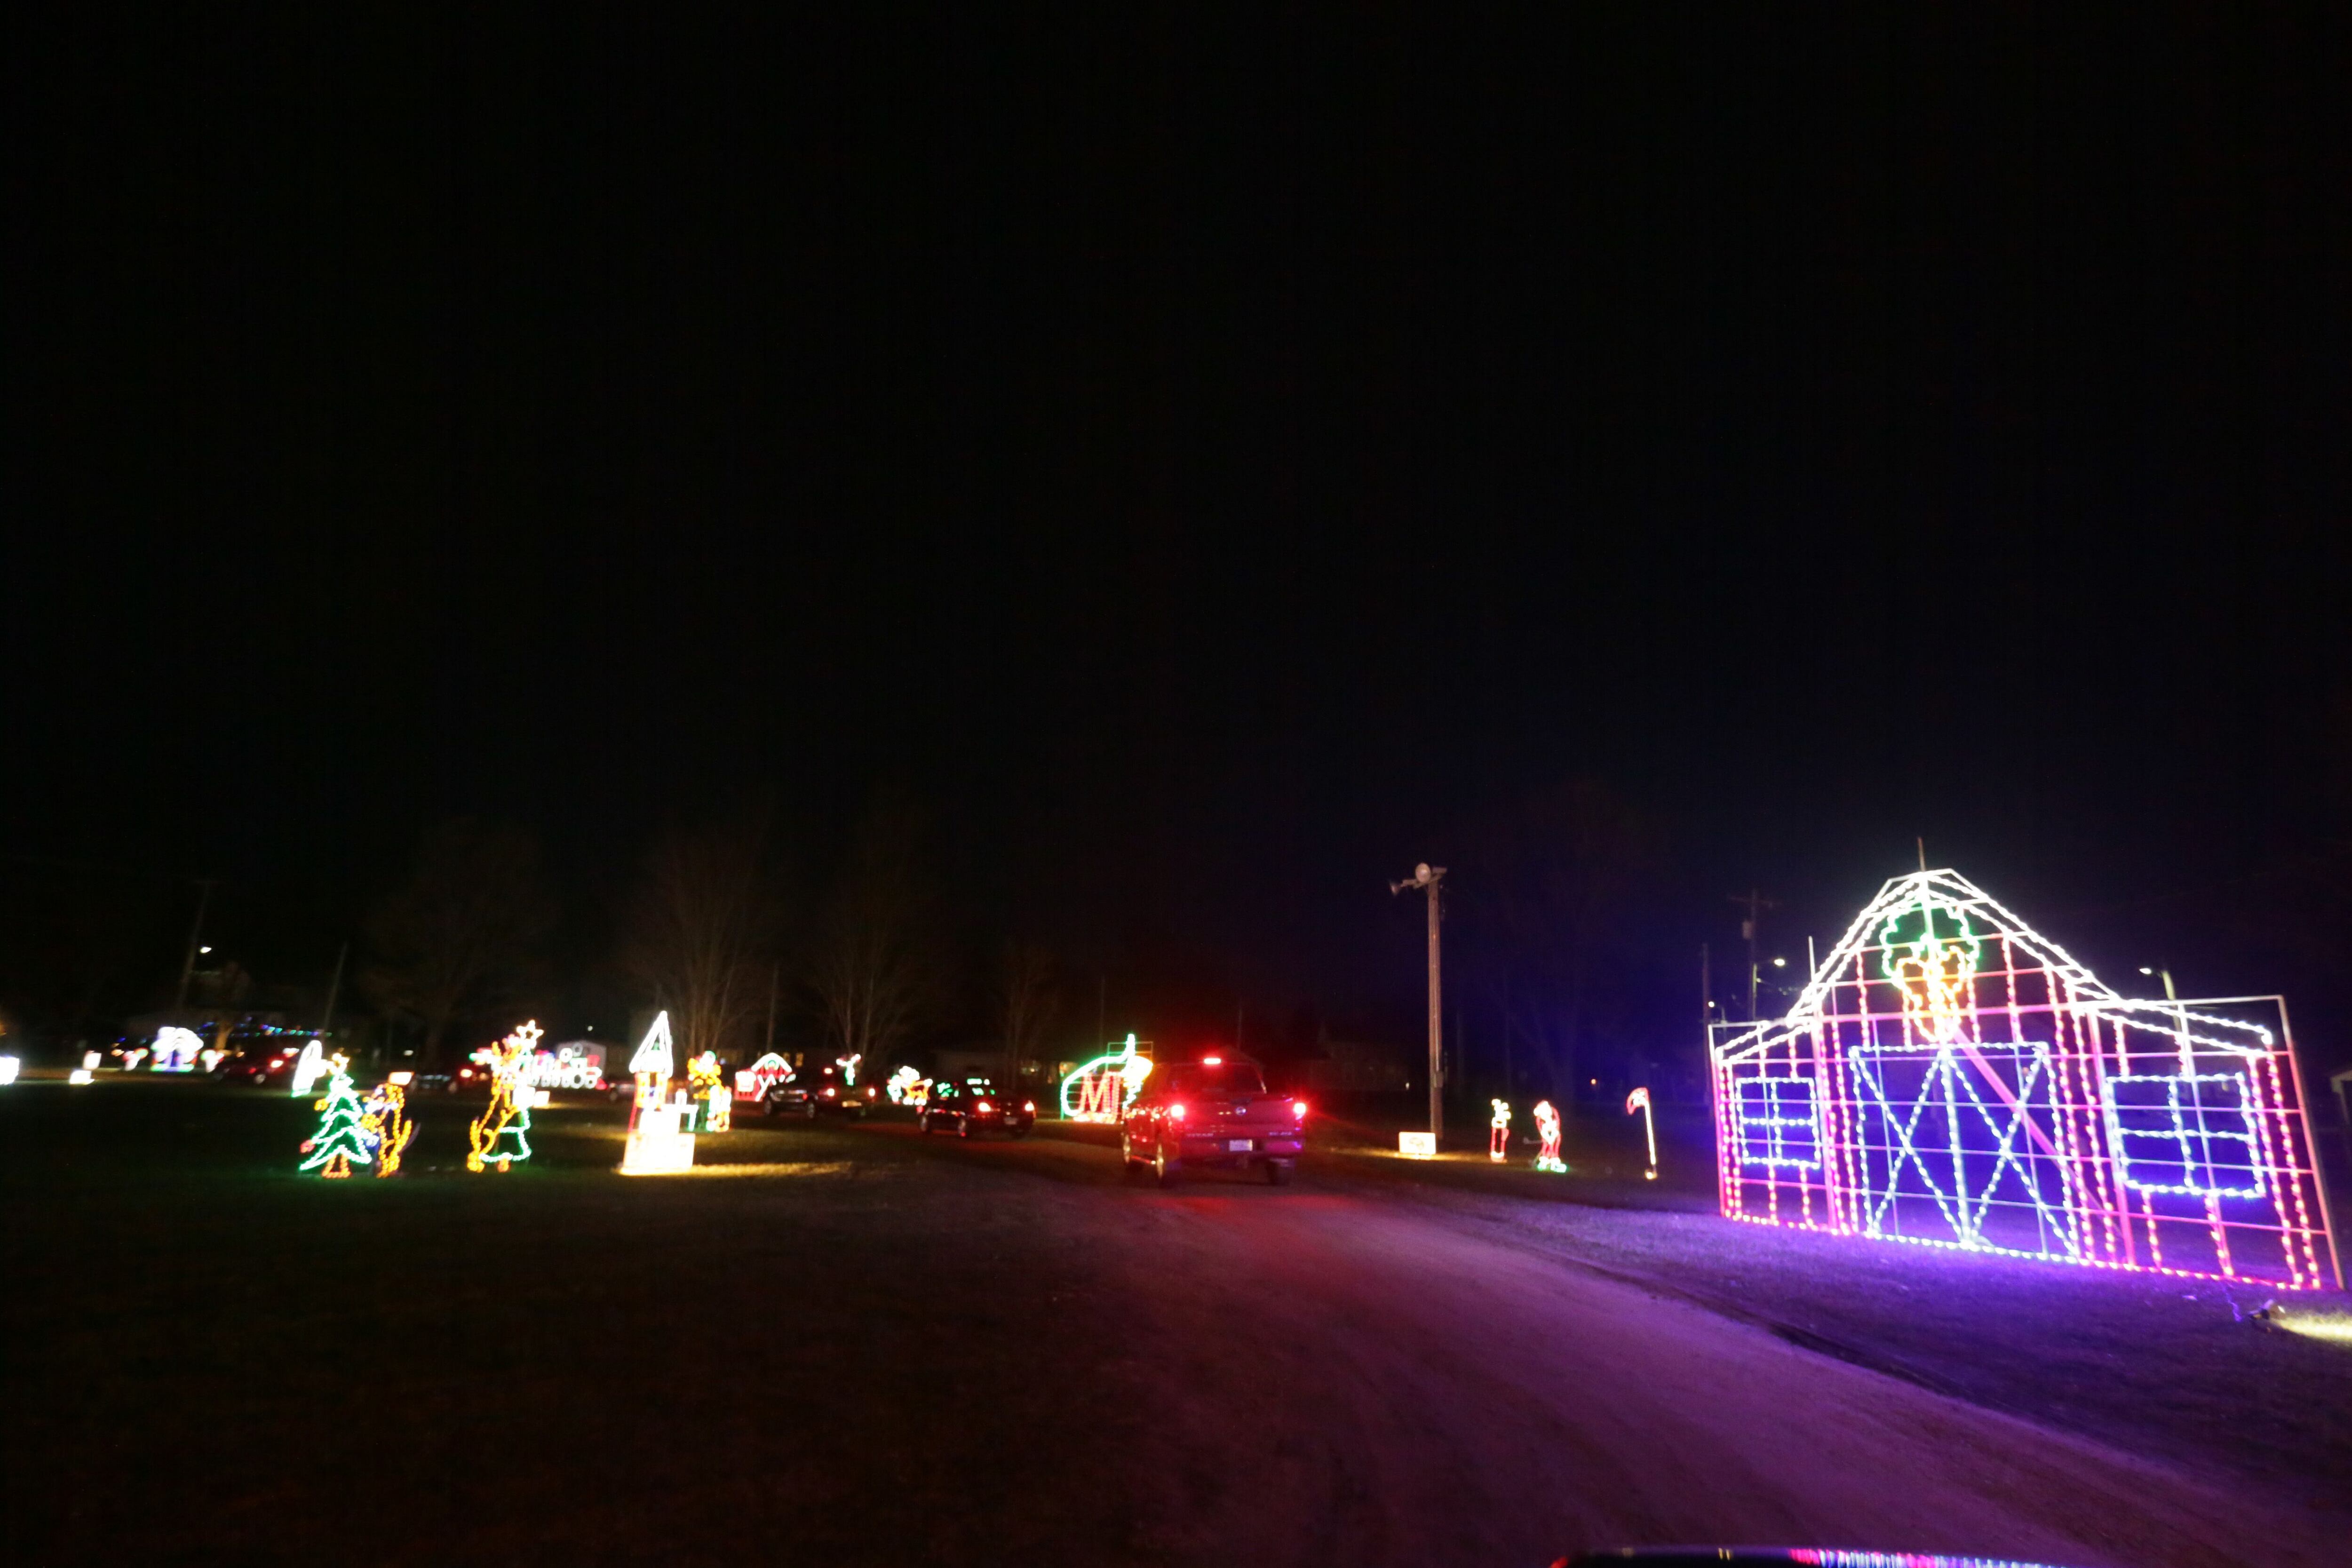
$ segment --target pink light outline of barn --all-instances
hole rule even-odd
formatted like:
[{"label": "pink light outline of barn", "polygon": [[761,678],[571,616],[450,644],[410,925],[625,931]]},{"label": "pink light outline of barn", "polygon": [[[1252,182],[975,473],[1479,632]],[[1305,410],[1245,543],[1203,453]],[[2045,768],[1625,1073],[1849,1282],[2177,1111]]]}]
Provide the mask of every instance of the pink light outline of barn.
[{"label": "pink light outline of barn", "polygon": [[2283,997],[2127,1000],[1958,872],[1938,868],[1890,879],[1821,963],[1784,1018],[1714,1027],[1710,1057],[1721,1212],[1734,1219],[2085,1266],[2316,1289],[2344,1280],[2314,1152]]}]

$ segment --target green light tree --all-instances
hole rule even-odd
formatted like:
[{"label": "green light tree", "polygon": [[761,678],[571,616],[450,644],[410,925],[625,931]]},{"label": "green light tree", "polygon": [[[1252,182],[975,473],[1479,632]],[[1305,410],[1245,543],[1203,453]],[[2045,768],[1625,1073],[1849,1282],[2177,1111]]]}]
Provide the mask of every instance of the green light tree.
[{"label": "green light tree", "polygon": [[300,1147],[310,1157],[297,1168],[300,1171],[320,1170],[326,1179],[348,1178],[352,1163],[372,1163],[372,1142],[361,1121],[366,1110],[346,1070],[349,1060],[340,1053],[331,1058],[330,1085],[327,1095],[315,1103],[322,1114],[319,1128]]}]

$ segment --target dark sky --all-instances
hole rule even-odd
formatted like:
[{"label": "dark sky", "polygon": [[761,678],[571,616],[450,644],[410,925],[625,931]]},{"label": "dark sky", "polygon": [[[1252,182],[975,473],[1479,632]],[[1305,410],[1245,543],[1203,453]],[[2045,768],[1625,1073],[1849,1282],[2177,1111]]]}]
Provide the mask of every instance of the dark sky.
[{"label": "dark sky", "polygon": [[13,26],[6,368],[11,384],[5,846],[17,866],[110,866],[184,921],[185,877],[220,876],[257,969],[317,971],[430,820],[468,812],[535,823],[573,903],[608,910],[659,825],[772,793],[812,884],[859,802],[893,782],[930,806],[940,870],[977,927],[1031,930],[1140,993],[1412,1020],[1416,924],[1383,885],[1526,793],[1593,775],[1668,825],[1655,942],[1662,973],[1734,934],[1724,892],[1759,880],[1822,939],[1912,854],[1914,837],[2097,961],[2166,952],[2193,990],[2310,984],[2338,970],[2272,929],[2345,918],[2341,902],[2259,912],[2352,837],[2352,658],[2346,653],[2352,219],[2345,21],[2210,10],[1543,7],[1535,26],[1464,8],[1261,11],[1229,24],[1141,5],[1021,23],[956,6],[924,20],[706,23],[580,5],[430,19],[408,5],[100,17],[79,6]]}]

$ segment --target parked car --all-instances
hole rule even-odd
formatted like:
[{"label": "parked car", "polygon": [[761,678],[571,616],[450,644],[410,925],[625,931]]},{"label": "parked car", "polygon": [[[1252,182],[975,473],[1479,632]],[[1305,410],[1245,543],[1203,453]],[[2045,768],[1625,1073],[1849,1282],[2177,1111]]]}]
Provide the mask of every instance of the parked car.
[{"label": "parked car", "polygon": [[1186,1165],[1263,1169],[1270,1184],[1285,1184],[1291,1179],[1303,1149],[1304,1123],[1309,1110],[1307,1100],[1268,1093],[1259,1064],[1231,1054],[1209,1054],[1193,1061],[1160,1063],[1150,1074],[1121,1122],[1121,1153],[1129,1173],[1149,1167],[1161,1184],[1171,1183]]},{"label": "parked car", "polygon": [[918,1123],[924,1133],[950,1131],[966,1139],[989,1131],[1002,1131],[1017,1139],[1025,1136],[1035,1123],[1036,1109],[1034,1100],[1001,1095],[989,1077],[973,1075],[958,1081],[943,1079],[933,1082]]},{"label": "parked car", "polygon": [[222,1060],[211,1075],[217,1080],[225,1083],[259,1087],[284,1087],[289,1081],[298,1053],[297,1048],[289,1047],[280,1051],[241,1050]]},{"label": "parked car", "polygon": [[837,1064],[802,1067],[791,1079],[772,1084],[762,1101],[763,1113],[771,1117],[797,1114],[813,1121],[826,1113],[842,1113],[855,1120],[863,1118],[877,1103],[880,1092],[875,1084],[850,1084]]}]

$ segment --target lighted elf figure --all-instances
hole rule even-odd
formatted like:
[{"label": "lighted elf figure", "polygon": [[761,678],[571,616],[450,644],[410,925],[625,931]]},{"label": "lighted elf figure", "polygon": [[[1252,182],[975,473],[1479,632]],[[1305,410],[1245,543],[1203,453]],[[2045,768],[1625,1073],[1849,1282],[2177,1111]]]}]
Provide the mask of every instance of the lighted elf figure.
[{"label": "lighted elf figure", "polygon": [[694,1096],[703,1100],[706,1108],[701,1131],[710,1133],[723,1133],[730,1131],[732,1098],[726,1088],[716,1051],[707,1051],[688,1061],[689,1082]]},{"label": "lighted elf figure", "polygon": [[1492,1099],[1490,1104],[1492,1112],[1490,1120],[1490,1160],[1498,1163],[1506,1161],[1511,1120],[1511,1110],[1507,1102],[1500,1099]]},{"label": "lighted elf figure", "polygon": [[322,1114],[319,1128],[299,1146],[310,1157],[298,1167],[299,1171],[319,1170],[325,1179],[348,1178],[352,1163],[372,1163],[374,1141],[364,1123],[365,1109],[347,1073],[348,1058],[339,1052],[329,1059],[330,1082],[327,1095],[315,1103]]},{"label": "lighted elf figure", "polygon": [[492,1098],[483,1115],[469,1125],[468,1172],[480,1173],[494,1162],[502,1174],[509,1171],[512,1163],[532,1157],[529,1141],[530,1089],[524,1079],[542,1030],[531,1020],[502,1040],[475,1054],[490,1068]]},{"label": "lighted elf figure", "polygon": [[387,1081],[372,1091],[365,1104],[361,1128],[369,1134],[377,1152],[376,1173],[380,1179],[397,1174],[404,1150],[415,1135],[415,1128],[404,1116],[405,1086],[414,1076],[408,1071],[393,1072]]},{"label": "lighted elf figure", "polygon": [[1565,1173],[1566,1167],[1560,1154],[1561,1123],[1559,1112],[1547,1100],[1537,1103],[1533,1111],[1540,1141],[1539,1152],[1534,1163],[1535,1170],[1554,1173]]}]

